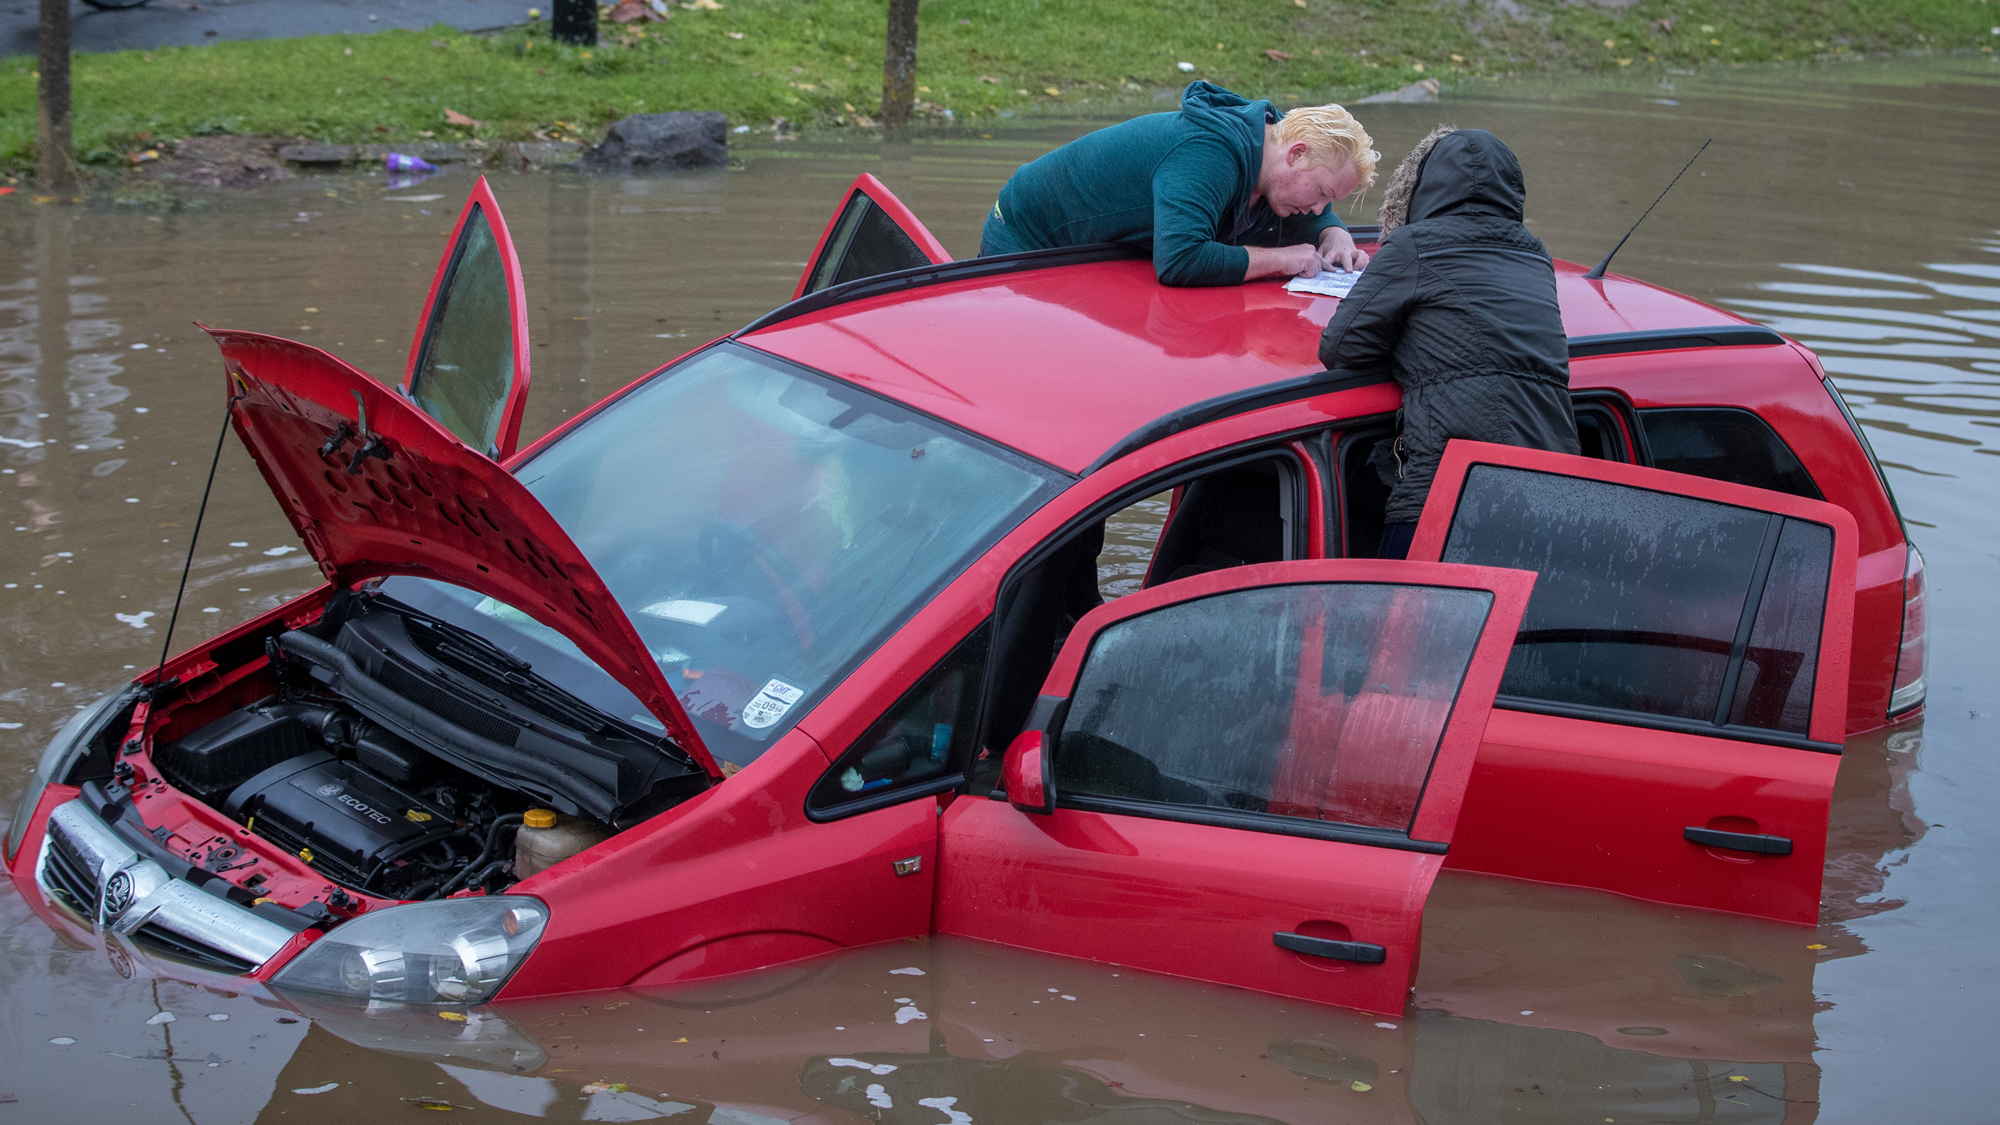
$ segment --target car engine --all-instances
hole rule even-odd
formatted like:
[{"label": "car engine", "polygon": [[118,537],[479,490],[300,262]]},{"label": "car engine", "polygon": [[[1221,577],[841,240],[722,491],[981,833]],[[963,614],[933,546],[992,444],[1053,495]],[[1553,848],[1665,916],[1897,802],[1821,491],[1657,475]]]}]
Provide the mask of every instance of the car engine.
[{"label": "car engine", "polygon": [[[555,836],[576,852],[673,806],[706,788],[707,776],[679,747],[601,712],[474,634],[388,598],[353,592],[337,595],[320,623],[265,638],[271,694],[153,748],[152,761],[165,780],[347,889],[385,898],[416,901],[471,890],[498,891],[516,881],[514,838],[527,814],[565,817]],[[537,825],[531,873],[563,858]]]},{"label": "car engine", "polygon": [[342,706],[272,699],[235,712],[157,750],[153,761],[170,782],[205,801],[347,888],[388,898],[420,899],[467,888],[495,889],[509,880],[504,836],[532,802],[524,795],[510,794],[430,755]]}]

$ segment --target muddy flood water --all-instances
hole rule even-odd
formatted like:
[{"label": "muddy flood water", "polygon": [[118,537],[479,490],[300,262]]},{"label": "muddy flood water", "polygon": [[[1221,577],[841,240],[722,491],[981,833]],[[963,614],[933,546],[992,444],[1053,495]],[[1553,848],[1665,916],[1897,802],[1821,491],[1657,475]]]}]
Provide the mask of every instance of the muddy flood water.
[{"label": "muddy flood water", "polygon": [[[1930,567],[1931,701],[1924,721],[1853,741],[1843,757],[1818,930],[1650,905],[1613,896],[1446,872],[1431,898],[1415,1004],[1397,1021],[953,939],[897,944],[677,991],[507,1005],[455,1022],[425,1014],[303,1010],[164,980],[63,940],[0,884],[0,1121],[401,1121],[444,1111],[472,1120],[772,1122],[1778,1122],[1995,1121],[1994,1024],[2000,1008],[2000,691],[2000,503],[2000,70],[1988,56],[1475,90],[1433,106],[1363,107],[1388,162],[1440,120],[1495,130],[1528,167],[1530,224],[1560,257],[1595,262],[1703,139],[1716,142],[1618,259],[1617,268],[1761,320],[1817,350],[1867,428]],[[364,175],[309,179],[152,209],[34,204],[26,192],[0,200],[0,776],[0,809],[10,809],[42,745],[72,711],[156,660],[224,405],[218,358],[191,322],[269,331],[326,347],[382,378],[400,377],[421,300],[471,174],[457,170],[403,191]],[[884,179],[956,254],[975,252],[978,223],[1010,169],[1096,123],[1074,120],[889,143],[839,138],[739,147],[731,170],[639,179],[499,174],[494,182],[528,277],[535,379],[524,440],[683,351],[782,302],[841,189],[862,170]],[[317,583],[317,573],[235,440],[226,444],[174,644],[192,644]]]}]

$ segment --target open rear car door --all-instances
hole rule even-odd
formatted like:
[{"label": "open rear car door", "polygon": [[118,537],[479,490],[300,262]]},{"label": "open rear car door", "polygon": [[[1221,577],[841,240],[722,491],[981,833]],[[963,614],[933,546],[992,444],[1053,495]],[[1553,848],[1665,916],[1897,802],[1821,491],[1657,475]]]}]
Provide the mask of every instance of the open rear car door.
[{"label": "open rear car door", "polygon": [[1856,527],[1849,513],[1831,504],[1667,471],[1512,447],[1455,441],[1446,449],[1409,557],[1531,570],[1539,574],[1475,768],[1449,864],[1454,867],[1614,891],[1650,900],[1811,923],[1817,919],[1832,791],[1844,732],[1856,565]]},{"label": "open rear car door", "polygon": [[793,299],[860,278],[952,261],[951,255],[898,198],[874,176],[865,173],[857,177],[827,225],[793,295]]},{"label": "open rear car door", "polygon": [[410,354],[402,389],[406,397],[471,448],[503,462],[515,452],[529,384],[529,342],[522,274],[506,225],[486,179],[481,176],[469,196],[435,276]]},{"label": "open rear car door", "polygon": [[1084,616],[1066,641],[1026,730],[1008,750],[995,799],[954,801],[941,822],[937,931],[1399,1015],[1414,977],[1423,904],[1448,846],[1487,712],[1533,580],[1519,571],[1394,561],[1318,560],[1244,566],[1183,579],[1119,599]]}]

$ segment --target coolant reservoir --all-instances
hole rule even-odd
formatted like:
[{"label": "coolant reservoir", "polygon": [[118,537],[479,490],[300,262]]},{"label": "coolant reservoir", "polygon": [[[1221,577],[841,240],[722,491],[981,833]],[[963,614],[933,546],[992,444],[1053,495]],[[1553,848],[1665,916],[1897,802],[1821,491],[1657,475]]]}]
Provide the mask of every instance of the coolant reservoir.
[{"label": "coolant reservoir", "polygon": [[560,815],[552,810],[538,808],[527,810],[515,837],[514,873],[516,879],[526,879],[607,839],[607,834],[590,822],[578,818]]}]

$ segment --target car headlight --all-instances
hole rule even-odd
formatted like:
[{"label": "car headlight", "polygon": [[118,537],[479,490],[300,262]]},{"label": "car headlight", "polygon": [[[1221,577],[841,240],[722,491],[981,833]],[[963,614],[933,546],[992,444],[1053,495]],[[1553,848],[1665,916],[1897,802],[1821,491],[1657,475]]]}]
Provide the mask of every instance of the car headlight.
[{"label": "car headlight", "polygon": [[91,738],[98,734],[106,721],[119,710],[131,706],[142,690],[138,685],[129,684],[122,688],[109,692],[73,715],[49,742],[41,756],[37,768],[31,776],[6,835],[6,856],[10,860],[14,857],[29,826],[29,821],[47,785],[67,779],[76,762],[87,750]]},{"label": "car headlight", "polygon": [[272,980],[272,986],[383,1001],[428,1004],[476,1004],[492,997],[532,949],[544,930],[549,910],[538,900],[520,896],[487,896],[408,904],[371,911],[334,928],[281,969]]}]

